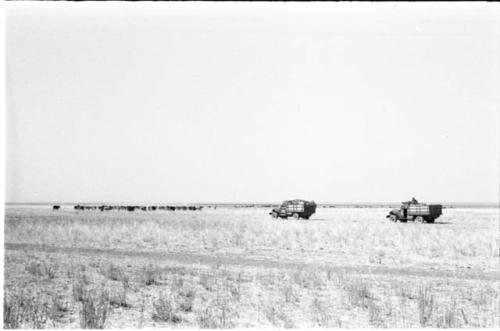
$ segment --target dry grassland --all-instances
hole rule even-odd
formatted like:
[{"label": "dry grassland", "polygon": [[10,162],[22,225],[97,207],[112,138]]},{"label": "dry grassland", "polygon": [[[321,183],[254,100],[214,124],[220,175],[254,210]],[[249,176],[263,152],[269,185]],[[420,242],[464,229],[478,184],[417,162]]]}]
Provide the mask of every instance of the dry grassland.
[{"label": "dry grassland", "polygon": [[[59,328],[182,327],[218,328],[275,326],[282,327],[499,327],[500,282],[498,209],[448,209],[436,224],[394,224],[385,219],[386,209],[320,209],[310,221],[279,221],[269,218],[264,209],[222,209],[197,212],[102,212],[62,210],[57,212],[40,208],[7,208],[5,224],[5,267],[4,328]],[[51,251],[37,245],[57,246],[63,249]]]}]

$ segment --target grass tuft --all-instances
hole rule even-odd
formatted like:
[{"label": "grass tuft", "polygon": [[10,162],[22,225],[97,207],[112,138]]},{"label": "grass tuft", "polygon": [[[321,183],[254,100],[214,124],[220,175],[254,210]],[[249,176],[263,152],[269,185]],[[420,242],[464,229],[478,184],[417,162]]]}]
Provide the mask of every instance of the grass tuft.
[{"label": "grass tuft", "polygon": [[103,329],[108,315],[109,309],[109,294],[107,289],[102,289],[98,291],[88,291],[85,295],[83,300],[81,304],[80,314],[80,325],[82,329]]},{"label": "grass tuft", "polygon": [[54,279],[56,275],[55,268],[51,265],[44,261],[32,260],[25,265],[25,270],[32,275],[36,276],[37,277],[46,277],[50,279]]},{"label": "grass tuft", "polygon": [[368,307],[369,317],[370,326],[371,325],[378,328],[382,327],[386,327],[386,324],[382,315],[382,311],[381,308],[376,305],[373,301],[373,300],[369,303]]},{"label": "grass tuft", "polygon": [[8,329],[29,328],[39,329],[48,327],[50,324],[54,325],[54,323],[63,313],[68,311],[67,306],[62,304],[58,297],[50,297],[44,296],[37,293],[31,294],[25,291],[16,293],[5,293],[4,298],[3,318],[4,328]]},{"label": "grass tuft", "polygon": [[176,324],[180,323],[182,320],[177,311],[171,299],[166,296],[162,293],[161,293],[159,298],[153,302],[153,314],[152,318],[156,321],[161,321]]},{"label": "grass tuft", "polygon": [[419,289],[417,300],[418,300],[418,304],[419,322],[421,327],[425,327],[431,325],[431,321],[434,310],[434,297],[431,291],[431,287],[427,285],[422,285]]},{"label": "grass tuft", "polygon": [[113,290],[110,295],[109,303],[113,306],[120,307],[129,308],[132,306],[127,302],[128,283],[122,283],[122,287],[121,285],[118,289]]},{"label": "grass tuft", "polygon": [[128,282],[128,278],[125,273],[120,267],[110,262],[107,263],[101,266],[101,268],[100,273],[106,277],[107,278],[114,281],[123,281]]},{"label": "grass tuft", "polygon": [[353,306],[363,308],[369,308],[369,305],[373,297],[368,284],[362,280],[356,280],[346,285],[345,288],[348,292],[349,303]]},{"label": "grass tuft", "polygon": [[158,285],[160,282],[160,278],[161,274],[158,268],[159,267],[154,266],[150,263],[148,266],[143,269],[142,276],[142,282],[146,285],[148,286],[153,285]]}]

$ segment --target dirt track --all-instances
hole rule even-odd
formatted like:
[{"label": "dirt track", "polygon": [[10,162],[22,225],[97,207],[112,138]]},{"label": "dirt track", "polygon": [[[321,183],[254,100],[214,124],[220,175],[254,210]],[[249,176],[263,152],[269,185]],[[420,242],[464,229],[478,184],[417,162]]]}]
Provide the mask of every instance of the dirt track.
[{"label": "dirt track", "polygon": [[317,263],[308,263],[300,262],[250,258],[246,256],[238,255],[221,255],[215,256],[187,253],[158,252],[148,251],[107,249],[94,248],[62,247],[21,243],[5,243],[5,250],[32,251],[50,253],[88,255],[95,256],[108,256],[122,258],[128,258],[126,257],[149,259],[157,261],[173,261],[187,264],[216,265],[269,268],[280,269],[291,269],[328,270],[339,272],[345,271],[359,274],[374,275],[414,276],[427,277],[439,277],[465,279],[490,280],[500,280],[500,272],[484,272],[480,270],[466,269],[457,269],[452,271],[431,269],[403,268],[395,268],[380,266],[361,266],[329,265]]}]

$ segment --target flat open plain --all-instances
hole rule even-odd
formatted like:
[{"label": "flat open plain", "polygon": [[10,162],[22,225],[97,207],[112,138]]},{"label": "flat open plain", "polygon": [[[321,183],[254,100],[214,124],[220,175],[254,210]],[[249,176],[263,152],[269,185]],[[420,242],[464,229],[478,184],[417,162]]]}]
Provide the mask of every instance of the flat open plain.
[{"label": "flat open plain", "polygon": [[211,328],[275,326],[282,327],[499,327],[500,273],[499,210],[495,208],[446,208],[435,224],[391,223],[386,218],[387,208],[319,208],[310,220],[274,220],[268,214],[269,210],[261,208],[222,208],[197,211],[103,211],[76,211],[67,206],[55,212],[48,207],[7,207],[5,214],[5,306],[9,309],[4,321],[6,327],[44,327],[77,328],[86,326],[111,328],[130,327],[196,327]]}]

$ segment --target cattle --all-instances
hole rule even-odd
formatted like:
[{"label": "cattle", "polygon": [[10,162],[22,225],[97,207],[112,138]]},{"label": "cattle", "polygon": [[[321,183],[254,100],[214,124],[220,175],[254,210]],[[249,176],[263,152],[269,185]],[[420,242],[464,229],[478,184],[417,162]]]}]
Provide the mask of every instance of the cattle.
[{"label": "cattle", "polygon": [[[119,210],[125,210],[133,212],[133,211],[138,210],[146,211],[167,210],[171,211],[182,210],[198,211],[202,210],[203,206],[168,206],[170,205],[164,206],[135,206],[131,205],[127,206],[118,206],[102,205],[96,206],[82,205],[74,205],[75,210],[98,210],[102,211]],[[61,206],[56,205],[52,208],[57,211]],[[208,208],[213,208],[213,206],[208,206]]]}]

